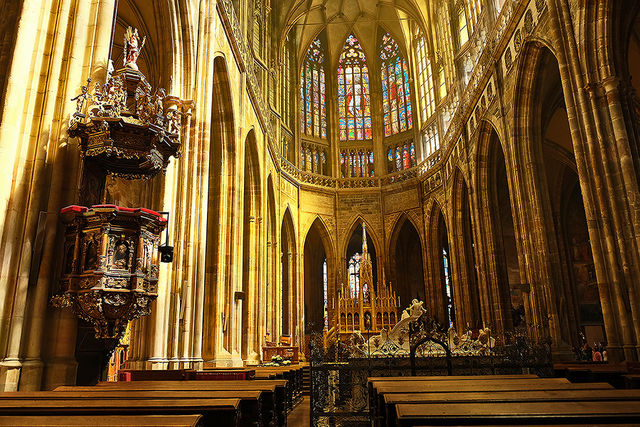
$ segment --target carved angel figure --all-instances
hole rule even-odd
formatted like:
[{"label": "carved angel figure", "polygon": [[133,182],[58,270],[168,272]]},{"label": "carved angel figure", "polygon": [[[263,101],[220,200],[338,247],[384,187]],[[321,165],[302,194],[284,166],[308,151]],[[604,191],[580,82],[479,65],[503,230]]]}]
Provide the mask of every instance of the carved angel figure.
[{"label": "carved angel figure", "polygon": [[107,114],[105,113],[106,95],[106,86],[104,89],[99,82],[96,82],[93,92],[92,100],[93,102],[90,108],[90,115],[93,117],[103,117]]},{"label": "carved angel figure", "polygon": [[181,122],[182,112],[176,109],[171,109],[167,111],[166,118],[166,129],[169,133],[176,134],[180,134]]},{"label": "carved angel figure", "polygon": [[91,81],[91,77],[87,79],[87,84],[82,86],[80,94],[71,99],[71,101],[76,101],[76,111],[74,115],[78,115],[82,114],[82,110],[85,102],[90,99],[91,99],[91,95],[88,90],[88,87]]},{"label": "carved angel figure", "polygon": [[152,103],[153,115],[153,119],[154,123],[160,126],[164,126],[164,100],[166,96],[166,92],[164,88],[160,88],[156,90],[153,96]]},{"label": "carved angel figure", "polygon": [[138,30],[131,27],[128,27],[125,33],[124,40],[124,47],[123,58],[124,66],[137,70],[138,70],[137,64],[137,60],[144,45],[146,41],[146,35],[140,42],[140,38],[138,34]]}]

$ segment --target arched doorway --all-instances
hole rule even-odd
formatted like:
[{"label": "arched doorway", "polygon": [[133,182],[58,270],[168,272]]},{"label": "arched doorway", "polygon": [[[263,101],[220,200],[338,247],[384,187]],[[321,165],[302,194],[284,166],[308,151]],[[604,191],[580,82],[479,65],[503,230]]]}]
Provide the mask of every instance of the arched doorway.
[{"label": "arched doorway", "polygon": [[423,261],[423,251],[420,236],[412,222],[404,215],[397,223],[391,240],[390,263],[390,275],[392,286],[400,299],[400,308],[408,307],[413,299],[417,299],[426,302],[425,295],[425,287]]}]

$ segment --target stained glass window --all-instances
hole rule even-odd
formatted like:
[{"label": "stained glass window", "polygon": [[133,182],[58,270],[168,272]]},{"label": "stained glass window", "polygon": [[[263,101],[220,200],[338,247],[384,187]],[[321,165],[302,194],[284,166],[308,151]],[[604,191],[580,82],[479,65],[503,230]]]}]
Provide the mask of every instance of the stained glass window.
[{"label": "stained glass window", "polygon": [[307,135],[326,138],[326,129],[325,82],[324,59],[324,52],[319,38],[310,44],[306,57],[302,67],[300,80],[301,112],[301,132]]},{"label": "stained glass window", "polygon": [[411,129],[412,125],[412,117],[409,80],[408,66],[400,50],[398,45],[388,32],[382,38],[380,47],[381,69],[382,92],[383,98],[383,112],[385,136],[393,135]]},{"label": "stained glass window", "polygon": [[416,41],[416,63],[418,74],[418,86],[420,94],[420,104],[423,123],[435,112],[435,97],[431,62],[428,55],[426,40],[418,28],[415,39]]},{"label": "stained glass window", "polygon": [[468,32],[466,14],[464,9],[464,5],[461,5],[458,12],[460,46],[464,45],[468,40]]},{"label": "stained glass window", "polygon": [[365,54],[355,36],[351,33],[347,38],[342,52],[339,59],[337,74],[338,80],[338,100],[339,136],[341,141],[367,140],[372,138],[372,126],[370,104],[369,77]]},{"label": "stained glass window", "polygon": [[340,156],[341,168],[341,178],[364,177],[374,177],[374,158],[373,151],[369,150],[362,150],[358,151],[352,150],[348,151],[346,150],[341,152]]},{"label": "stained glass window", "polygon": [[453,302],[453,296],[450,279],[449,258],[447,251],[444,248],[442,252],[443,266],[444,289],[445,293],[447,306],[447,312],[449,327],[453,327],[455,322],[455,314]]},{"label": "stained glass window", "polygon": [[407,146],[405,145],[403,148],[403,169],[407,169],[411,167],[409,150]]},{"label": "stained glass window", "polygon": [[359,253],[355,253],[349,261],[348,265],[349,279],[349,283],[351,298],[357,298],[359,295],[359,285],[360,287],[359,277],[360,263],[361,257]]},{"label": "stained glass window", "polygon": [[322,270],[323,278],[323,284],[324,316],[324,325],[325,329],[328,329],[328,288],[327,265],[327,260],[324,258]]}]

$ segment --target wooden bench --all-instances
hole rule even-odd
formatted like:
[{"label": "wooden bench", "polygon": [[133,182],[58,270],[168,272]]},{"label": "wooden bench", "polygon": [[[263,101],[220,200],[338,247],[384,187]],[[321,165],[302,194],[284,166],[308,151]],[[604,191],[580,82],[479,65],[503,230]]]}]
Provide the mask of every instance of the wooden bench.
[{"label": "wooden bench", "polygon": [[555,402],[618,401],[633,401],[640,402],[640,390],[632,392],[625,390],[610,389],[608,390],[557,390],[506,392],[497,391],[487,392],[443,393],[424,393],[388,394],[384,395],[384,414],[382,424],[389,426],[395,425],[396,405],[403,404],[428,403],[432,404],[451,403],[478,403],[501,402]]},{"label": "wooden bench", "polygon": [[469,375],[465,376],[416,376],[394,377],[368,377],[368,390],[370,398],[375,395],[374,384],[393,383],[399,383],[421,381],[469,381],[488,380],[523,379],[536,379],[541,378],[536,375],[530,374],[508,374],[504,375],[479,375],[473,376]]},{"label": "wooden bench", "polygon": [[608,382],[617,388],[621,388],[625,387],[625,382],[624,375],[629,374],[640,373],[640,368],[637,362],[628,362],[617,364],[610,364],[606,362],[575,362],[573,363],[558,363],[554,364],[554,370],[557,377],[565,377],[574,382]]},{"label": "wooden bench", "polygon": [[574,424],[591,425],[599,423],[607,424],[616,423],[640,423],[640,406],[635,402],[615,401],[605,402],[518,402],[446,403],[436,404],[397,404],[396,409],[397,422],[399,426],[405,426],[428,425],[432,426],[443,425],[473,425],[502,424],[506,422],[516,425],[537,424],[544,425],[561,423],[566,424]]},{"label": "wooden bench", "polygon": [[504,379],[500,381],[490,380],[460,380],[448,381],[444,380],[428,381],[409,381],[393,382],[385,381],[379,382],[373,381],[370,393],[370,409],[373,419],[382,419],[385,414],[385,405],[384,396],[391,394],[418,393],[447,393],[480,392],[488,391],[493,392],[512,392],[542,390],[579,390],[588,389],[592,390],[605,389],[612,389],[611,385],[606,383],[584,384],[572,384],[566,378],[539,379]]},{"label": "wooden bench", "polygon": [[255,378],[259,380],[270,379],[285,379],[288,381],[287,386],[288,406],[291,410],[296,402],[300,400],[302,395],[303,369],[301,365],[289,365],[291,366],[277,367],[256,367]]},{"label": "wooden bench", "polygon": [[95,398],[73,399],[51,399],[47,398],[31,399],[20,399],[0,398],[0,416],[21,416],[34,415],[51,416],[82,415],[103,416],[116,414],[125,416],[134,415],[185,415],[202,414],[202,426],[219,426],[223,425],[234,426],[240,426],[239,399],[143,399],[139,400],[131,399],[109,399]]},{"label": "wooden bench", "polygon": [[265,380],[261,381],[243,380],[205,381],[197,381],[145,381],[123,382],[101,382],[95,387],[80,387],[62,386],[57,388],[58,391],[81,391],[94,388],[107,389],[116,389],[145,391],[162,390],[168,390],[177,391],[181,390],[204,391],[222,391],[226,390],[235,391],[263,391],[262,401],[263,413],[268,420],[278,425],[285,425],[287,411],[286,380]]},{"label": "wooden bench", "polygon": [[89,415],[76,415],[54,416],[49,415],[13,416],[0,416],[0,426],[25,427],[29,426],[50,427],[75,426],[110,427],[114,426],[123,427],[155,427],[160,425],[168,427],[198,427],[202,426],[202,416],[198,414],[196,415],[103,415],[98,417]]},{"label": "wooden bench", "polygon": [[262,391],[206,391],[190,390],[186,391],[178,390],[155,390],[141,391],[122,389],[105,389],[97,387],[85,387],[81,390],[77,390],[78,386],[75,390],[67,391],[27,392],[9,392],[0,394],[0,399],[58,399],[65,400],[90,398],[117,399],[133,399],[137,400],[152,399],[224,399],[235,398],[240,399],[240,409],[242,425],[257,426],[267,425],[271,420],[271,414],[262,413]]}]

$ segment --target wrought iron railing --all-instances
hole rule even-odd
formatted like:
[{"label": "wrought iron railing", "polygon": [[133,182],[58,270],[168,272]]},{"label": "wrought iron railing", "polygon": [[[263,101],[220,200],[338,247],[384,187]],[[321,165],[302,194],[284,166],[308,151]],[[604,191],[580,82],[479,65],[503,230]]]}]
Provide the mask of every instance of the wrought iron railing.
[{"label": "wrought iron railing", "polygon": [[[504,335],[497,340],[500,344],[474,353],[454,352],[450,351],[455,344],[448,341],[451,334],[425,313],[409,325],[411,355],[401,351],[393,352],[367,351],[366,344],[361,341],[362,334],[356,333],[348,340],[341,342],[339,333],[334,341],[327,341],[321,332],[312,334],[309,341],[311,388],[310,426],[370,426],[375,416],[375,403],[369,399],[368,377],[427,375],[470,375],[534,373],[544,377],[553,375],[549,340],[535,344],[528,339],[525,328]],[[445,351],[433,352],[434,344]]]}]

